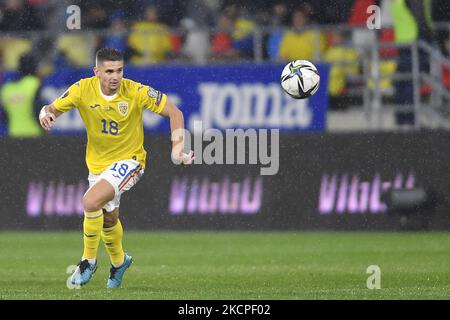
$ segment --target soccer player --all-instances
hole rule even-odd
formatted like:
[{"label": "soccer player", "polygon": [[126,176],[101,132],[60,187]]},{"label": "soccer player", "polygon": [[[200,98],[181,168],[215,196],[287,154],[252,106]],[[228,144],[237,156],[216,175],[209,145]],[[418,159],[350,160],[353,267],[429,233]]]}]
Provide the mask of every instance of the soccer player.
[{"label": "soccer player", "polygon": [[144,139],[142,113],[146,109],[169,118],[172,134],[172,160],[178,164],[192,164],[194,157],[192,151],[184,153],[184,137],[182,133],[184,128],[184,118],[182,112],[161,92],[149,86],[123,78],[124,61],[122,53],[112,48],[102,48],[96,54],[96,65],[93,69],[95,76],[81,80],[72,85],[65,93],[51,104],[43,107],[39,116],[41,126],[46,130],[50,130],[57,117],[73,108],[77,108],[86,127],[87,135],[86,164],[89,170],[89,188],[83,198],[84,213],[83,232],[84,251],[78,266],[71,277],[72,285],[83,285],[88,283],[97,268],[96,256],[101,237],[104,243],[112,264],[106,288],[115,288],[120,287],[123,275],[132,262],[132,257],[125,253],[122,246],[123,230],[119,217],[120,196],[135,185],[143,175],[146,162],[146,152],[143,146]]}]

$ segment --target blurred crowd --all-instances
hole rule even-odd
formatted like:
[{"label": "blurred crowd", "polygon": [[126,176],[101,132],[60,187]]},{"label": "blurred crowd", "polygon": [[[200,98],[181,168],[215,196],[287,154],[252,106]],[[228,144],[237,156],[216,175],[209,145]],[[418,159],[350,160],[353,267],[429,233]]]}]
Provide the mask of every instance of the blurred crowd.
[{"label": "blurred crowd", "polygon": [[[316,61],[327,55],[327,49],[337,45],[345,45],[356,39],[347,32],[329,32],[315,33],[305,28],[323,25],[345,25],[352,26],[365,25],[368,15],[366,8],[374,3],[386,7],[398,0],[250,0],[117,0],[3,0],[0,5],[0,32],[33,31],[35,41],[27,37],[3,39],[0,49],[5,69],[16,69],[21,54],[31,51],[38,52],[40,57],[52,57],[52,63],[80,66],[90,65],[92,54],[98,47],[111,46],[123,51],[130,62],[139,65],[164,62],[169,59],[187,60],[198,63],[214,60],[255,59],[258,44],[263,47],[257,58],[267,60],[291,60],[297,57]],[[81,31],[90,30],[94,32],[67,32],[66,23],[69,15],[65,10],[71,5],[78,5],[81,9]],[[450,0],[432,0],[433,21],[450,21]],[[439,35],[441,47],[446,48],[442,39],[448,35]],[[293,33],[284,28],[295,29]],[[392,28],[392,23],[383,25]],[[412,0],[399,0],[405,2]]]}]

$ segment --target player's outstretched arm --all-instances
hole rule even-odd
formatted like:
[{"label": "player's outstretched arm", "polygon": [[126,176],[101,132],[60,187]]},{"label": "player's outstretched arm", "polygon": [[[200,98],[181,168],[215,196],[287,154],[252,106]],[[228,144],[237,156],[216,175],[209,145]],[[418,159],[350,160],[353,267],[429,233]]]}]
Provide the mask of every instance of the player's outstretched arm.
[{"label": "player's outstretched arm", "polygon": [[39,120],[42,127],[46,130],[50,130],[56,120],[56,118],[60,116],[63,112],[60,111],[56,109],[52,104],[48,105],[45,105],[41,110],[39,116]]},{"label": "player's outstretched arm", "polygon": [[192,164],[195,158],[192,150],[188,153],[184,153],[185,136],[184,133],[184,118],[183,114],[175,104],[173,104],[167,97],[165,105],[163,109],[160,114],[163,116],[170,118],[170,122],[172,141],[172,159],[174,163],[179,164]]}]

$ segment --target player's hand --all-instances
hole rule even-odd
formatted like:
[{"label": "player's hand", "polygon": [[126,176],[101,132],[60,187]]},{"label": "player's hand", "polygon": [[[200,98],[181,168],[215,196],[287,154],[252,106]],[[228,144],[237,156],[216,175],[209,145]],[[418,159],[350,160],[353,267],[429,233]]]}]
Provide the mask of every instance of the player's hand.
[{"label": "player's hand", "polygon": [[46,111],[46,106],[44,106],[41,110],[39,116],[40,123],[43,128],[48,131],[49,130],[50,130],[53,125],[54,121],[55,123],[56,118],[55,114]]},{"label": "player's hand", "polygon": [[172,159],[175,164],[187,165],[192,164],[195,158],[193,151],[192,150],[188,153],[186,153],[182,152],[178,154],[172,154]]}]

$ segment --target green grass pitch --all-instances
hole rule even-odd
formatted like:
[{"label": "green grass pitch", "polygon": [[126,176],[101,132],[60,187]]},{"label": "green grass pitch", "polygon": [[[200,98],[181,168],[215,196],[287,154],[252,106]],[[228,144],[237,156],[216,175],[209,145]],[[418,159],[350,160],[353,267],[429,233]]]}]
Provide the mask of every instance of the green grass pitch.
[{"label": "green grass pitch", "polygon": [[[124,276],[123,288],[111,291],[105,288],[110,265],[103,244],[99,250],[99,268],[90,283],[78,290],[67,288],[66,281],[69,276],[66,271],[69,265],[76,264],[82,251],[81,232],[0,232],[0,299],[168,299],[172,300],[197,299],[223,299],[227,300],[248,299],[262,300],[319,299],[450,299],[450,233],[302,232],[149,232],[125,231],[124,247],[134,258],[134,263]],[[366,285],[369,275],[366,271],[369,265],[378,265],[381,270],[381,289],[368,289]]]}]

